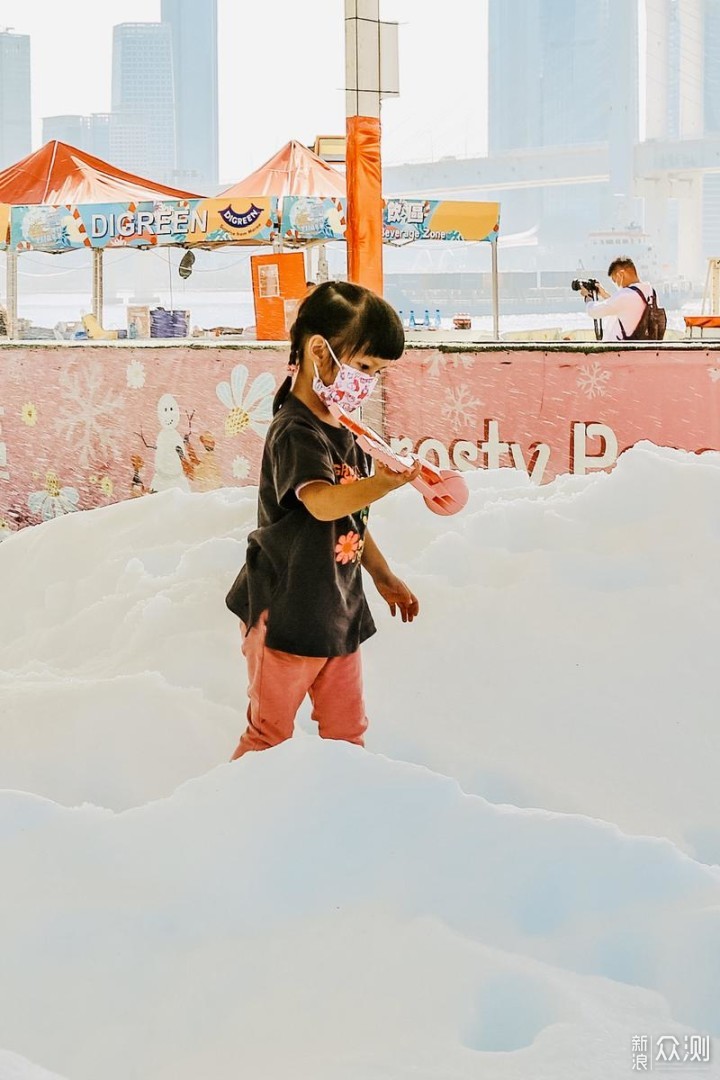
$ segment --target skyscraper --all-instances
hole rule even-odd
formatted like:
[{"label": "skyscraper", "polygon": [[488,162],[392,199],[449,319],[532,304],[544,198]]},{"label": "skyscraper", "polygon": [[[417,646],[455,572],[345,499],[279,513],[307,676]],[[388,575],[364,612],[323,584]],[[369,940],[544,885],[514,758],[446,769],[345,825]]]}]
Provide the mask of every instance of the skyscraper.
[{"label": "skyscraper", "polygon": [[174,78],[176,153],[176,180],[180,185],[208,192],[218,184],[218,113],[217,0],[162,0],[161,19],[171,28]]},{"label": "skyscraper", "polygon": [[172,42],[170,26],[162,23],[124,23],[113,28],[112,105],[110,132],[110,156],[113,164],[160,181],[170,182],[174,175],[176,160]]},{"label": "skyscraper", "polygon": [[3,31],[0,35],[0,170],[30,154],[32,148],[31,125],[30,36]]},{"label": "skyscraper", "polygon": [[611,30],[610,10],[613,0],[596,0],[590,4],[577,0],[489,0],[489,147],[491,153],[540,147],[590,144],[608,139],[613,95],[612,55],[618,39],[628,32],[625,17]]},{"label": "skyscraper", "polygon": [[57,115],[43,118],[43,144],[51,140],[58,140],[106,160],[110,158],[110,113],[96,113],[89,116],[70,114]]}]

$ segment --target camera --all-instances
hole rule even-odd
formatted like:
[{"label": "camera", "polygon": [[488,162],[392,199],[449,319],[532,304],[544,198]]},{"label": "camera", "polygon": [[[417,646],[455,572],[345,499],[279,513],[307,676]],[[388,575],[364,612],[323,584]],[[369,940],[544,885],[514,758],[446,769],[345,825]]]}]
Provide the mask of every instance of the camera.
[{"label": "camera", "polygon": [[582,288],[585,288],[590,294],[597,294],[599,287],[599,282],[595,279],[580,280],[576,279],[571,282],[571,287],[573,291],[578,291]]}]

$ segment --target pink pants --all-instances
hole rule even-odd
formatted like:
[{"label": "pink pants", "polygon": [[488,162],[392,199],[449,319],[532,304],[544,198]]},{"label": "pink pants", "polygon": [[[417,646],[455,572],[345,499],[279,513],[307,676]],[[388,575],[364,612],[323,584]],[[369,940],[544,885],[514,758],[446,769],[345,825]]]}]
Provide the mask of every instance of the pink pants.
[{"label": "pink pants", "polygon": [[246,625],[240,624],[243,635],[242,650],[247,662],[249,685],[248,726],[233,755],[232,761],[249,751],[261,750],[278,744],[292,737],[296,713],[308,693],[312,703],[312,719],[318,723],[320,737],[341,740],[361,745],[367,725],[363,695],[360,651],[333,658],[304,657],[266,647],[267,611],[246,635]]}]

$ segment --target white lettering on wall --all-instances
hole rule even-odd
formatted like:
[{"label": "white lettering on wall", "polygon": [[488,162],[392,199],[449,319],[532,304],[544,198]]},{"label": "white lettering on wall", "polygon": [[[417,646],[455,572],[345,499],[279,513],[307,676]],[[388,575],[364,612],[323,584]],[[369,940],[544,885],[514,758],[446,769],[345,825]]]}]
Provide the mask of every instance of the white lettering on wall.
[{"label": "white lettering on wall", "polygon": [[499,423],[495,420],[489,420],[487,428],[487,441],[482,443],[480,446],[482,453],[487,455],[487,468],[499,468],[501,464],[500,459],[503,455],[509,452],[509,444],[499,439]]},{"label": "white lettering on wall", "polygon": [[[605,424],[575,422],[572,428],[572,472],[577,475],[585,475],[588,469],[594,470],[608,468],[616,462],[618,454],[618,445],[617,438],[612,428]],[[601,444],[600,452],[595,454],[589,454],[588,442],[594,439],[599,439]]]},{"label": "white lettering on wall", "polygon": [[516,469],[528,472],[531,480],[541,483],[545,470],[550,458],[550,448],[547,444],[541,443],[532,444],[530,448],[530,468],[528,468],[521,446],[516,443],[511,443],[510,448],[513,464]]},{"label": "white lettering on wall", "polygon": [[417,451],[417,456],[442,469],[451,469],[450,456],[446,446],[440,440],[429,438],[422,441],[419,445]]},{"label": "white lettering on wall", "polygon": [[453,444],[451,452],[452,462],[455,468],[461,471],[470,471],[475,469],[479,454],[479,449],[477,443],[473,443],[465,440],[458,440]]},{"label": "white lettering on wall", "polygon": [[401,438],[392,438],[388,441],[393,452],[402,456],[413,452],[414,448],[414,442],[411,438],[403,437]]},{"label": "white lettering on wall", "polygon": [[[532,442],[525,452],[521,444],[502,440],[498,420],[488,419],[486,423],[486,437],[484,441],[455,440],[449,448],[441,441],[431,438],[424,438],[416,445],[413,439],[406,437],[397,437],[389,439],[392,450],[400,455],[412,453],[443,469],[451,468],[466,471],[484,467],[490,469],[510,466],[527,473],[533,482],[542,483],[553,453],[559,450],[544,442]],[[567,471],[582,475],[591,470],[607,469],[614,465],[618,456],[618,439],[610,425],[598,422],[576,423],[571,426],[570,461],[564,461],[564,468],[554,469],[554,473]]]}]

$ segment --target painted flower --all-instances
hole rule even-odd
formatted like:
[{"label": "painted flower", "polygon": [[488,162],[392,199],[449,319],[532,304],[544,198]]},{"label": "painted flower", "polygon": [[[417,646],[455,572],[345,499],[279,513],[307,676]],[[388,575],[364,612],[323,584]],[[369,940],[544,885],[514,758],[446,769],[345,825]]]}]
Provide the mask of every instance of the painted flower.
[{"label": "painted flower", "polygon": [[239,455],[234,458],[232,465],[233,476],[237,479],[247,479],[250,474],[250,462],[244,457]]},{"label": "painted flower", "polygon": [[257,376],[245,394],[249,371],[244,365],[238,364],[232,370],[230,383],[222,382],[217,385],[216,392],[221,403],[229,410],[225,420],[225,435],[232,436],[240,434],[249,428],[262,438],[265,437],[269,423],[272,417],[272,404],[275,387],[275,378],[270,374],[265,372]]},{"label": "painted flower", "polygon": [[351,531],[346,534],[339,537],[335,550],[336,562],[340,563],[344,565],[355,560],[358,556],[360,545],[360,537],[356,532]]},{"label": "painted flower", "polygon": [[144,365],[139,359],[135,358],[128,364],[126,371],[126,379],[128,387],[134,389],[141,389],[145,384],[146,377]]},{"label": "painted flower", "polygon": [[101,490],[106,497],[111,497],[113,493],[114,487],[112,479],[107,475],[102,477],[99,483]]},{"label": "painted flower", "polygon": [[44,489],[33,493],[28,497],[28,505],[31,512],[40,516],[43,521],[47,521],[65,514],[78,510],[79,493],[76,489],[68,487],[61,487],[57,475],[51,471],[47,471]]},{"label": "painted flower", "polygon": [[22,422],[31,427],[36,425],[37,421],[37,410],[35,405],[31,402],[27,402],[22,405],[21,416]]}]

